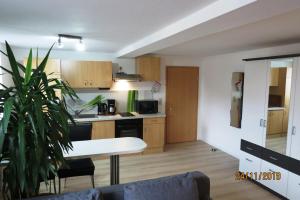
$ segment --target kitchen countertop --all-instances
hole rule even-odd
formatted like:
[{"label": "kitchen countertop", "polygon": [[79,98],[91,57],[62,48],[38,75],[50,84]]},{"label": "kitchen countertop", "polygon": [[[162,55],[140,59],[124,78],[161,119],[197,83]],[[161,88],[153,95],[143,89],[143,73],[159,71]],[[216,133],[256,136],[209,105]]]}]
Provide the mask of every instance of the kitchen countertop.
[{"label": "kitchen countertop", "polygon": [[167,116],[163,113],[149,114],[139,114],[135,112],[130,112],[135,116],[123,117],[119,114],[113,115],[99,116],[95,118],[74,118],[75,122],[90,122],[101,121],[118,120],[130,119],[147,118],[165,117]]},{"label": "kitchen countertop", "polygon": [[282,107],[270,107],[269,106],[268,111],[284,110],[286,108]]}]

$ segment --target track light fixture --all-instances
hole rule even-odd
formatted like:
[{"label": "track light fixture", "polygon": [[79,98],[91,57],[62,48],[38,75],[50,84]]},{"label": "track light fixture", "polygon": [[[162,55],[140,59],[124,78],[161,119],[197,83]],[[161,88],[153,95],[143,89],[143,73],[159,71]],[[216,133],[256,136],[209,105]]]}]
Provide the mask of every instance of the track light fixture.
[{"label": "track light fixture", "polygon": [[62,38],[73,39],[78,40],[78,43],[76,45],[76,49],[79,51],[83,51],[85,50],[85,46],[84,44],[81,36],[77,36],[64,34],[58,34],[58,48],[63,48]]},{"label": "track light fixture", "polygon": [[61,37],[59,35],[58,42],[58,48],[63,48],[64,46],[61,40]]}]

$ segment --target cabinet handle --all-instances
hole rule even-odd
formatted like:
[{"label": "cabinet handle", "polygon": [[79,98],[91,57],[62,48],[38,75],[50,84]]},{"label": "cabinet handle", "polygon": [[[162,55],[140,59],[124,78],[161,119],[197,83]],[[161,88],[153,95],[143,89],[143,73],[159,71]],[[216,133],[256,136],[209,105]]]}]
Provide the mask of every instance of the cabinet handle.
[{"label": "cabinet handle", "polygon": [[92,82],[90,82],[90,86],[92,86]]},{"label": "cabinet handle", "polygon": [[294,125],[292,128],[292,135],[296,135],[296,127]]},{"label": "cabinet handle", "polygon": [[267,120],[262,121],[264,122],[263,125],[263,127],[267,127]]},{"label": "cabinet handle", "polygon": [[252,148],[248,147],[245,148],[251,151],[254,150]]},{"label": "cabinet handle", "polygon": [[246,161],[253,162],[251,159],[246,158]]},{"label": "cabinet handle", "polygon": [[269,158],[275,161],[279,160],[278,159],[272,156],[269,157]]},{"label": "cabinet handle", "polygon": [[263,121],[264,123],[263,119],[260,119],[260,127],[263,127]]}]

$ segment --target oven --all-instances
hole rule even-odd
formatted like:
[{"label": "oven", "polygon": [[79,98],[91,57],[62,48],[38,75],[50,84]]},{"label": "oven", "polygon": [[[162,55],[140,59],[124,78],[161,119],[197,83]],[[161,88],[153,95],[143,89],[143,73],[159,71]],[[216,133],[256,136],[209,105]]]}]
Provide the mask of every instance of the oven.
[{"label": "oven", "polygon": [[125,119],[123,120],[116,120],[115,123],[115,137],[119,138],[120,137],[135,137],[143,139],[143,119]]}]

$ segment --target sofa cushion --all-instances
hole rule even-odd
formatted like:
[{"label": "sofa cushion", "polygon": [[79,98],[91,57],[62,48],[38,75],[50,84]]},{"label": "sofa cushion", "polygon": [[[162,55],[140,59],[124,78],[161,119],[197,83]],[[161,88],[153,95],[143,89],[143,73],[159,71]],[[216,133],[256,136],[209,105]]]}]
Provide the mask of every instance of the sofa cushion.
[{"label": "sofa cushion", "polygon": [[124,189],[124,200],[154,200],[152,199],[159,200],[199,200],[199,197],[197,184],[193,176],[189,173],[188,173],[181,177],[176,176],[168,177],[164,179],[133,183],[125,186]]},{"label": "sofa cushion", "polygon": [[46,196],[39,196],[41,197],[32,198],[32,200],[102,200],[101,193],[99,189],[91,189],[87,190],[78,192],[74,192],[66,193],[58,195]]}]

